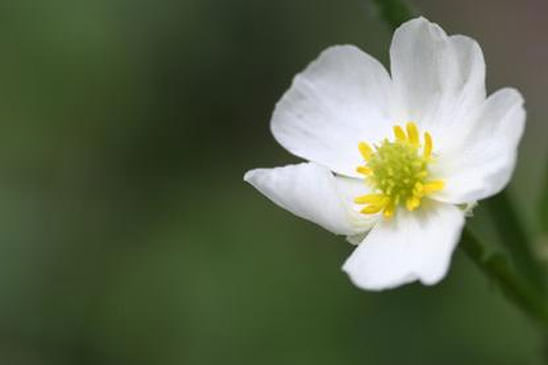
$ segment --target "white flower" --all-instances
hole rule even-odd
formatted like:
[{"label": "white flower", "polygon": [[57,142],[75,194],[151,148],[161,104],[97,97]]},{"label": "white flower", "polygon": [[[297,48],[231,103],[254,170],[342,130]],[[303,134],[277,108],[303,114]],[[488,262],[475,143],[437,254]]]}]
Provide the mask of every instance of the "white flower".
[{"label": "white flower", "polygon": [[342,268],[358,287],[373,290],[391,288],[417,280],[429,285],[438,283],[445,275],[465,221],[463,207],[497,193],[508,183],[514,167],[518,144],[524,128],[525,116],[522,97],[516,89],[504,88],[486,98],[485,81],[485,62],[479,45],[472,39],[461,35],[449,36],[438,26],[423,18],[417,18],[405,23],[395,31],[390,49],[391,77],[378,61],[354,46],[335,46],[326,50],[300,74],[295,77],[291,86],[276,106],[271,122],[271,130],[277,141],[290,152],[311,162],[268,169],[255,169],[246,173],[244,179],[277,204],[298,216],[316,223],[333,233],[347,236],[348,241],[359,244]]}]

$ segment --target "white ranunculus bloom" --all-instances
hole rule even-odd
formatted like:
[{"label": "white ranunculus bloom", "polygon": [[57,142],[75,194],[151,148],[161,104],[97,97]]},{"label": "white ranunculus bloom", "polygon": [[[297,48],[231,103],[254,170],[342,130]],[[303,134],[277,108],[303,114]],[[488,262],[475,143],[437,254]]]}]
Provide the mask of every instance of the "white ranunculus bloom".
[{"label": "white ranunculus bloom", "polygon": [[333,233],[347,236],[349,241],[358,245],[342,267],[355,284],[363,289],[382,290],[418,280],[425,284],[435,284],[444,277],[465,221],[462,207],[498,193],[508,182],[514,168],[518,144],[524,128],[525,116],[522,97],[516,89],[504,88],[487,97],[485,87],[485,64],[481,49],[473,39],[461,35],[449,36],[437,25],[423,18],[418,18],[405,23],[395,31],[390,49],[391,76],[378,61],[354,46],[337,46],[327,49],[301,73],[295,77],[291,86],[276,106],[271,122],[271,130],[277,141],[290,152],[309,161],[284,167],[257,169],[246,172],[244,179],[277,204],[298,216],[316,223]]}]

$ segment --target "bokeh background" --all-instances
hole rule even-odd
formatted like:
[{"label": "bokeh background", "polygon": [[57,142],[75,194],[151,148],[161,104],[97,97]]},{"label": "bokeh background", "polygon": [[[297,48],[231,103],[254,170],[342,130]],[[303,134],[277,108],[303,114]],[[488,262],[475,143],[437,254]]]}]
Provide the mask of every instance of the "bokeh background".
[{"label": "bokeh background", "polygon": [[[540,364],[543,344],[533,324],[507,301],[459,249],[447,278],[434,288],[415,284],[384,293],[366,293],[353,287],[339,268],[352,249],[345,241],[274,206],[241,180],[246,169],[281,165],[298,161],[274,142],[267,123],[275,103],[289,85],[291,78],[330,44],[354,43],[386,63],[391,34],[368,0],[164,0],[22,1],[0,3],[0,284],[0,365],[128,364]],[[540,233],[536,216],[546,163],[548,65],[548,4],[540,0],[439,1],[414,0],[414,10],[441,24],[448,32],[468,34],[479,41],[486,55],[489,92],[506,85],[517,86],[526,96],[529,119],[514,180],[510,192],[531,235]],[[481,206],[469,225],[487,242],[495,241],[489,218]]]}]

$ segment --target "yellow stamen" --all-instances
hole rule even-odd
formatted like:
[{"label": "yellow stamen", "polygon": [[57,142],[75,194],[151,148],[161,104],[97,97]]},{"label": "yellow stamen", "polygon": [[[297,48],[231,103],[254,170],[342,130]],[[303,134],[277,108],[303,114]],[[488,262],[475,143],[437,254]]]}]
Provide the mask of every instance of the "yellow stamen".
[{"label": "yellow stamen", "polygon": [[424,190],[425,194],[427,194],[438,191],[442,190],[444,187],[445,186],[444,181],[440,180],[435,180],[429,182],[424,185]]},{"label": "yellow stamen", "polygon": [[386,203],[386,197],[383,196],[385,195],[379,194],[368,194],[366,195],[361,196],[354,198],[354,202],[358,204],[370,204],[379,205],[385,203]]},{"label": "yellow stamen", "polygon": [[420,206],[420,198],[416,197],[417,196],[413,196],[409,198],[408,198],[406,202],[406,207],[409,211],[413,211],[414,210],[418,207]]},{"label": "yellow stamen", "polygon": [[392,217],[394,214],[395,209],[395,205],[393,204],[388,204],[384,210],[383,212],[383,216],[388,219]]},{"label": "yellow stamen", "polygon": [[401,142],[405,142],[407,138],[406,137],[405,133],[402,128],[398,125],[397,125],[393,127],[393,131],[397,141]]},{"label": "yellow stamen", "polygon": [[376,205],[375,204],[371,204],[362,209],[360,212],[364,214],[374,214],[379,212],[383,209],[385,205],[380,204]]},{"label": "yellow stamen", "polygon": [[418,130],[416,124],[412,122],[408,122],[406,126],[407,132],[408,137],[409,141],[413,146],[418,147],[419,143],[419,137]]},{"label": "yellow stamen", "polygon": [[359,149],[364,159],[367,161],[369,160],[373,152],[372,148],[368,144],[364,142],[360,142],[358,146]]},{"label": "yellow stamen", "polygon": [[364,175],[368,175],[371,174],[372,170],[369,168],[365,166],[358,166],[356,169],[357,172]]},{"label": "yellow stamen", "polygon": [[424,149],[424,157],[426,158],[430,158],[433,146],[431,135],[427,132],[425,132],[424,135],[425,142]]},{"label": "yellow stamen", "polygon": [[412,212],[421,206],[422,199],[429,194],[443,189],[445,185],[443,180],[435,180],[430,174],[429,164],[436,161],[432,158],[433,146],[432,136],[427,132],[423,132],[425,140],[421,141],[417,125],[410,121],[404,127],[397,125],[393,126],[394,140],[384,139],[373,147],[365,142],[358,143],[359,150],[365,161],[364,165],[357,167],[356,171],[363,175],[366,183],[370,186],[372,193],[356,197],[353,202],[363,205],[360,212],[364,214],[375,214],[382,212],[383,217],[388,219],[395,215],[399,205]]},{"label": "yellow stamen", "polygon": [[414,186],[412,191],[414,196],[421,197],[424,195],[424,185],[419,181],[417,181]]}]

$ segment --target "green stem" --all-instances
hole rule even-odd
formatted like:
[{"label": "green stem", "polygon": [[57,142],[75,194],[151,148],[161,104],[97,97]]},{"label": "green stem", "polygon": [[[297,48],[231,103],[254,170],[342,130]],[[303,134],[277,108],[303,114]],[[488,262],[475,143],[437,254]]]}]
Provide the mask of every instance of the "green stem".
[{"label": "green stem", "polygon": [[486,257],[484,248],[468,229],[464,229],[462,236],[460,246],[472,261],[492,280],[500,287],[504,295],[524,312],[534,319],[538,320],[546,327],[548,327],[548,307],[545,303],[541,294],[519,276],[514,273],[506,257],[501,254],[496,254]]},{"label": "green stem", "polygon": [[545,285],[544,274],[539,263],[535,257],[531,245],[530,240],[521,223],[518,215],[511,201],[507,191],[503,192],[488,200],[486,205],[497,229],[502,243],[508,250],[518,272],[536,288],[543,293],[546,287]]}]

